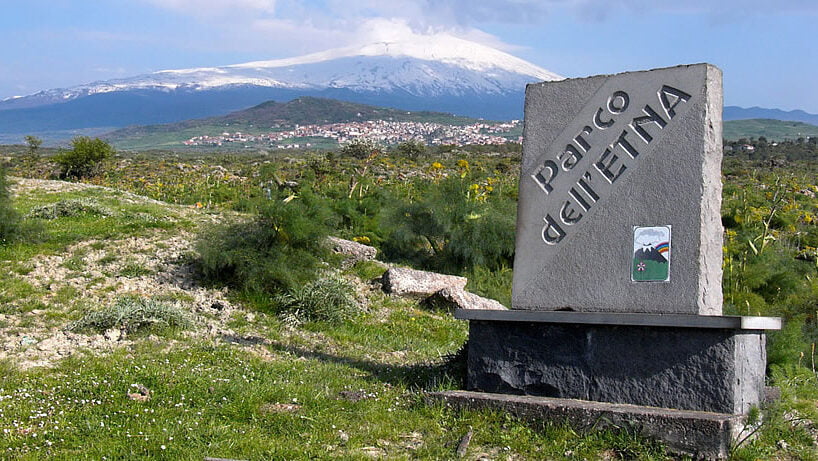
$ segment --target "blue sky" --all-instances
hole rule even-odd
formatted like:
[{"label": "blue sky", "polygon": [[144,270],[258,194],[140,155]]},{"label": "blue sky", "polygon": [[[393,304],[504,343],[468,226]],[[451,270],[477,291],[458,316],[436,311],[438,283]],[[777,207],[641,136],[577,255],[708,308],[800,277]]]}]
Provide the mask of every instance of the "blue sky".
[{"label": "blue sky", "polygon": [[443,30],[500,48],[568,78],[700,62],[710,62],[724,70],[725,104],[803,110],[818,114],[818,94],[815,84],[818,67],[818,0],[763,1],[759,0],[539,0],[425,0],[25,0],[0,0],[0,66],[0,98],[171,68],[213,66],[293,56],[367,40],[374,17],[409,25],[419,33]]}]

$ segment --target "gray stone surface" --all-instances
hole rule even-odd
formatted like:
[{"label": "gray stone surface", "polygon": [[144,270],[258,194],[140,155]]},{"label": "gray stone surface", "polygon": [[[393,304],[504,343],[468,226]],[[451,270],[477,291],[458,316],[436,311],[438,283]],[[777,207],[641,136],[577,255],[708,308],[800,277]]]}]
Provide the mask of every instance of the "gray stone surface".
[{"label": "gray stone surface", "polygon": [[765,337],[762,331],[631,326],[582,325],[471,320],[470,325],[468,359],[468,389],[486,392],[533,395],[734,414],[745,414],[752,406],[760,404],[764,399]]},{"label": "gray stone surface", "polygon": [[[520,185],[512,308],[528,310],[567,310],[593,312],[628,312],[720,315],[722,307],[721,272],[722,231],[720,219],[721,183],[721,71],[711,65],[702,64],[528,85],[526,94],[524,143]],[[669,226],[672,230],[670,258],[670,279],[666,282],[631,282],[634,226]],[[559,225],[561,233],[550,227],[550,245],[542,235],[548,219]],[[640,124],[639,116],[654,120]],[[627,144],[617,141],[624,132]]]},{"label": "gray stone surface", "polygon": [[492,321],[579,324],[679,327],[688,328],[704,328],[758,330],[781,330],[781,319],[776,317],[734,316],[700,316],[680,314],[603,313],[589,312],[541,311],[506,310],[501,312],[472,309],[461,309],[454,312],[455,318],[467,320],[487,320]]},{"label": "gray stone surface", "polygon": [[327,237],[327,241],[330,246],[335,252],[347,256],[346,261],[351,264],[360,261],[371,260],[375,258],[377,254],[377,249],[371,246],[366,245],[353,241],[332,236]]},{"label": "gray stone surface", "polygon": [[495,300],[482,297],[459,288],[447,287],[438,291],[425,300],[424,304],[431,309],[452,310],[461,309],[478,310],[481,311],[492,310],[508,311],[507,307]]},{"label": "gray stone surface", "polygon": [[467,278],[463,277],[442,274],[405,268],[391,268],[382,277],[383,288],[387,293],[405,296],[425,298],[444,288],[455,288],[464,289],[467,282]]},{"label": "gray stone surface", "polygon": [[743,418],[739,416],[705,412],[685,411],[649,407],[530,396],[505,395],[464,391],[449,391],[430,394],[429,399],[433,401],[442,401],[456,409],[489,409],[507,412],[521,419],[533,422],[547,421],[566,422],[581,430],[626,428],[639,431],[642,435],[660,440],[674,453],[708,459],[723,459],[728,457],[732,443],[743,438]]}]

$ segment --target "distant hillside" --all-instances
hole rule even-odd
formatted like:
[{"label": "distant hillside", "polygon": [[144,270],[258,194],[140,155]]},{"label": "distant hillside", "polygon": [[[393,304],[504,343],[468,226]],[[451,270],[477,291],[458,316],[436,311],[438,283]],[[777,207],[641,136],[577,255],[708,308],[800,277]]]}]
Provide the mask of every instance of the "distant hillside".
[{"label": "distant hillside", "polygon": [[108,134],[104,137],[121,149],[142,149],[178,146],[183,141],[192,137],[205,135],[212,136],[226,131],[256,134],[279,130],[298,125],[342,123],[355,121],[382,120],[424,122],[434,122],[449,125],[463,125],[475,123],[477,119],[436,112],[421,111],[415,112],[367,105],[331,99],[311,97],[300,97],[284,103],[269,101],[247,109],[231,113],[224,116],[190,120],[169,124],[127,127]]},{"label": "distant hillside", "polygon": [[727,140],[737,140],[743,138],[749,139],[763,136],[772,141],[794,140],[800,137],[809,137],[818,136],[818,126],[802,122],[792,121],[785,121],[769,119],[751,119],[747,120],[739,120],[725,121],[723,127],[723,137]]},{"label": "distant hillside", "polygon": [[795,121],[818,125],[818,114],[811,114],[801,110],[785,111],[778,109],[770,109],[757,107],[745,108],[734,106],[725,106],[723,112],[723,118],[725,121],[754,119],[769,119],[785,121]]}]

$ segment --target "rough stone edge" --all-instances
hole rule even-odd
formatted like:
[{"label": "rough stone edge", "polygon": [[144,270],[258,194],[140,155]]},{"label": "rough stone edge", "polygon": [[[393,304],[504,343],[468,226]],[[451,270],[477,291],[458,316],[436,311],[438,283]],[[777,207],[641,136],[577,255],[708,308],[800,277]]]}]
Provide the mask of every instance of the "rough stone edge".
[{"label": "rough stone edge", "polygon": [[571,426],[584,430],[612,428],[637,429],[641,435],[662,441],[671,452],[703,459],[724,459],[728,457],[733,443],[741,439],[745,429],[744,416],[705,412],[687,411],[632,405],[517,395],[496,394],[468,391],[445,391],[427,394],[427,402],[442,402],[456,410],[468,409],[477,410],[486,408],[508,412],[514,416],[529,422],[541,421],[568,422]]},{"label": "rough stone edge", "polygon": [[699,281],[699,313],[703,315],[721,315],[723,300],[722,288],[723,230],[721,219],[722,185],[721,176],[721,166],[723,154],[722,123],[723,94],[722,73],[720,69],[710,64],[705,64],[705,103],[702,169],[703,178],[700,212]]},{"label": "rough stone edge", "polygon": [[428,308],[436,310],[441,309],[453,312],[459,310],[501,310],[505,311],[510,310],[499,301],[489,298],[485,298],[461,288],[455,287],[447,287],[439,290],[423,300],[421,304]]},{"label": "rough stone edge", "polygon": [[[469,280],[465,277],[414,269],[406,267],[391,267],[381,276],[382,288],[388,294],[412,298],[423,299],[432,295],[444,288],[450,287],[464,290]],[[431,285],[427,283],[420,283],[420,289],[410,290],[405,287],[401,287],[395,282],[400,280],[400,276],[413,279],[413,283],[430,278],[437,278],[446,282]]]}]

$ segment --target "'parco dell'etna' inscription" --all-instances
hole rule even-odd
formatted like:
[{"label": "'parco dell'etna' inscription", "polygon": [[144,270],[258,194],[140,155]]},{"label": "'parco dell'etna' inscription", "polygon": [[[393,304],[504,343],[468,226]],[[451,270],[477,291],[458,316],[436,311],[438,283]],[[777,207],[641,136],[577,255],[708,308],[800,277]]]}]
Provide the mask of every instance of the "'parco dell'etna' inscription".
[{"label": "'parco dell'etna' inscription", "polygon": [[[549,212],[545,216],[541,236],[546,244],[557,245],[583,218],[598,202],[610,194],[610,188],[639,161],[641,150],[654,143],[692,97],[689,93],[669,85],[663,85],[656,93],[656,100],[647,102],[635,116],[623,116],[635,102],[627,92],[620,90],[612,92],[576,134],[565,146],[560,146],[555,154],[546,156],[530,176],[548,197],[548,203],[565,200],[553,214]],[[555,185],[555,179],[563,172],[569,172],[583,163],[585,170],[578,178],[559,190]],[[595,186],[603,181],[607,187]],[[615,137],[611,138],[611,131]]]}]

